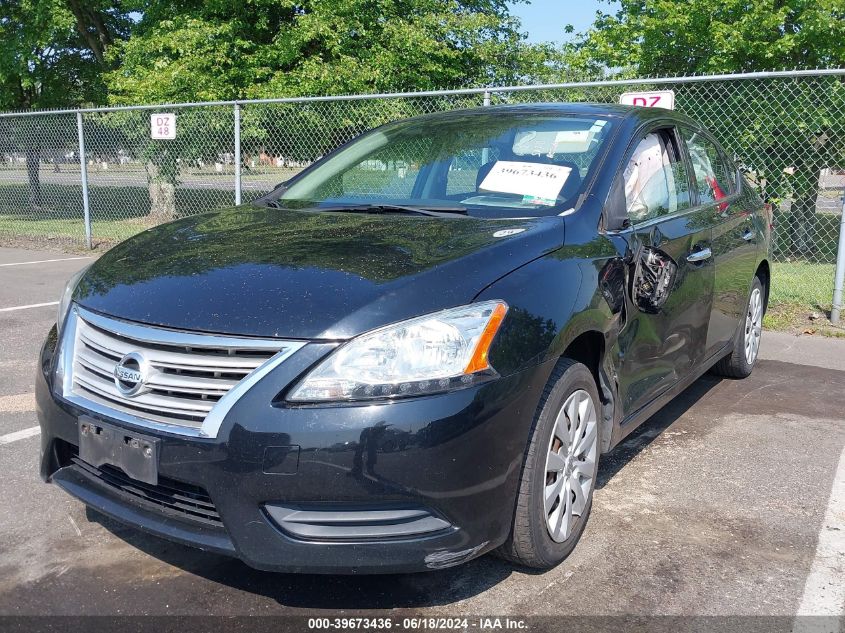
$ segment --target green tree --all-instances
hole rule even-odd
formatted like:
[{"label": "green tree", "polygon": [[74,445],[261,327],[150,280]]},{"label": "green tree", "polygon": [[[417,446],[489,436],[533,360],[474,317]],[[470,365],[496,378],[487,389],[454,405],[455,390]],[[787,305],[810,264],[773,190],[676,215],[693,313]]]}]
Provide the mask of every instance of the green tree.
[{"label": "green tree", "polygon": [[599,13],[594,25],[578,45],[590,58],[615,69],[631,69],[646,75],[741,72],[790,68],[820,68],[841,65],[845,59],[845,0],[620,0],[618,11],[612,14]]},{"label": "green tree", "polygon": [[[845,0],[620,0],[616,13],[599,13],[593,27],[572,46],[570,51],[584,67],[602,66],[619,75],[677,75],[744,72],[779,69],[835,67],[845,65]],[[845,165],[843,130],[837,114],[845,105],[842,82],[830,80],[778,84],[779,94],[760,83],[724,85],[687,98],[686,111],[713,115],[714,130],[730,148],[743,148],[742,158],[767,181],[770,192],[790,191],[793,201],[788,221],[789,249],[793,254],[812,253],[820,170]]]},{"label": "green tree", "polygon": [[[117,8],[106,4],[103,0],[0,0],[0,109],[56,108],[104,102],[106,89],[101,74],[106,68],[105,50],[117,39],[125,36],[129,23],[128,17]],[[41,206],[41,191],[39,175],[39,163],[45,139],[43,135],[28,133],[19,135],[10,130],[17,140],[16,144],[26,155],[31,202],[36,206]]]},{"label": "green tree", "polygon": [[115,47],[111,54],[122,62],[119,69],[107,76],[111,100],[116,103],[157,102],[435,89],[521,80],[543,71],[550,49],[528,46],[504,0],[268,0],[196,2],[174,15],[171,2],[148,0],[137,8],[144,14],[131,38]]},{"label": "green tree", "polygon": [[[528,46],[504,0],[248,0],[221,0],[185,3],[175,12],[171,1],[143,0],[135,7],[142,16],[129,39],[114,46],[109,56],[120,65],[105,76],[112,104],[157,103],[393,91],[409,91],[527,80],[546,71],[552,48]],[[303,106],[250,106],[243,109],[242,122],[242,146],[254,156],[268,153],[299,161],[311,161],[364,130],[394,118],[417,114],[432,104],[403,100],[391,102],[349,102]],[[177,181],[179,164],[168,148],[199,154],[203,150],[190,144],[210,146],[207,127],[192,127],[189,112],[179,112],[180,144],[153,140],[136,152],[147,158],[151,200],[173,200],[165,194]],[[158,205],[160,217],[175,216],[175,209]]]}]

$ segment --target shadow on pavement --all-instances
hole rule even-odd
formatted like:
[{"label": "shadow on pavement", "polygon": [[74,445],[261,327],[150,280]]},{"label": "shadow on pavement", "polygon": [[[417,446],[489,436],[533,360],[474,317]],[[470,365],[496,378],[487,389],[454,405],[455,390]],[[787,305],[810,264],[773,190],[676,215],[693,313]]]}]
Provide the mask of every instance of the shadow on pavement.
[{"label": "shadow on pavement", "polygon": [[599,490],[606,485],[621,469],[655,440],[665,430],[697,403],[709,392],[723,380],[710,374],[705,374],[679,395],[671,401],[635,430],[609,453],[602,456],[596,485]]}]

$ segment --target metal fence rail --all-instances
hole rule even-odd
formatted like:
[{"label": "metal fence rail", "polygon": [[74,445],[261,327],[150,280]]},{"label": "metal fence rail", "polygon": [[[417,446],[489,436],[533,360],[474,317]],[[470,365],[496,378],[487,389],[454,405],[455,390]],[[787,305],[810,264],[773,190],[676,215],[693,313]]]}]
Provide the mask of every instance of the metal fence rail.
[{"label": "metal fence rail", "polygon": [[[370,128],[394,119],[455,108],[544,101],[617,102],[622,93],[633,90],[674,89],[677,109],[706,124],[745,168],[776,212],[775,275],[773,294],[779,301],[826,309],[831,307],[845,185],[845,69],[616,80],[440,91],[78,109],[0,114],[0,235],[91,246],[116,242],[148,227],[181,216],[252,200],[339,145]],[[150,139],[150,115],[175,111],[178,131],[174,140]]]}]

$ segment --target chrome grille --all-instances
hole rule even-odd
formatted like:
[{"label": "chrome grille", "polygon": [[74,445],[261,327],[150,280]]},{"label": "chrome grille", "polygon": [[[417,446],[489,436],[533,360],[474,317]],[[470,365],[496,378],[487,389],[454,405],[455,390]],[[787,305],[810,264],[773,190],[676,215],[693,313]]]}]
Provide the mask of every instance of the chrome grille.
[{"label": "chrome grille", "polygon": [[[209,415],[233,388],[272,360],[280,362],[302,346],[302,342],[234,337],[176,331],[108,318],[74,306],[66,326],[64,351],[72,344],[72,351],[65,365],[68,370],[63,378],[65,396],[81,405],[96,405],[119,418],[124,414],[130,416],[132,422],[142,421],[199,432]],[[128,354],[137,354],[146,362],[143,390],[135,395],[126,395],[119,389],[115,379],[115,367]]]}]

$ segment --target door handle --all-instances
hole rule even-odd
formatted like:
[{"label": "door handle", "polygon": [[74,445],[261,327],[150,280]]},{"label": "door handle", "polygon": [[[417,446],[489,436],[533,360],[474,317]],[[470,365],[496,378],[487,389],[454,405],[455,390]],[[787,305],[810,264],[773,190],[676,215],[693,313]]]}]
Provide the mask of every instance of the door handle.
[{"label": "door handle", "polygon": [[708,259],[712,256],[712,251],[708,246],[702,249],[691,253],[686,257],[687,261],[692,263],[696,263],[704,261]]},{"label": "door handle", "polygon": [[745,241],[749,242],[753,240],[755,236],[754,232],[750,229],[746,229],[746,230],[742,235],[742,239]]}]

